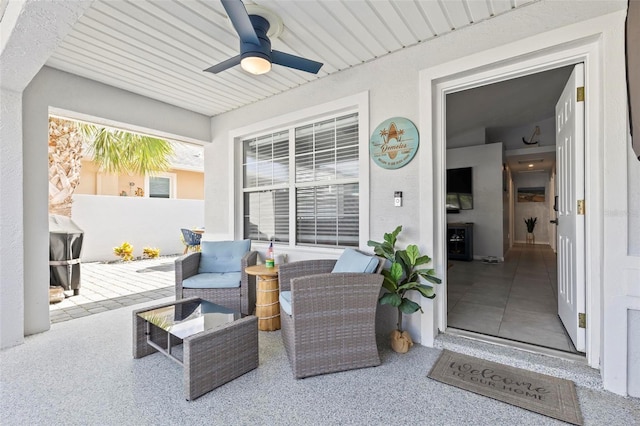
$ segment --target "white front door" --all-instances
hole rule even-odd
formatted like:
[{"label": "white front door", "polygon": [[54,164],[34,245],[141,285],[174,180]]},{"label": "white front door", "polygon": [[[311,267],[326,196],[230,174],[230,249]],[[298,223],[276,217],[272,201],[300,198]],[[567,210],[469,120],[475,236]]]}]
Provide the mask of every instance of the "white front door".
[{"label": "white front door", "polygon": [[584,211],[579,211],[579,204],[584,205],[585,186],[584,181],[584,101],[577,99],[578,88],[584,87],[584,64],[577,64],[574,69],[556,105],[556,127],[557,197],[557,216],[558,314],[573,342],[579,352],[585,352],[585,328],[580,328],[579,315],[585,313],[585,220]]}]

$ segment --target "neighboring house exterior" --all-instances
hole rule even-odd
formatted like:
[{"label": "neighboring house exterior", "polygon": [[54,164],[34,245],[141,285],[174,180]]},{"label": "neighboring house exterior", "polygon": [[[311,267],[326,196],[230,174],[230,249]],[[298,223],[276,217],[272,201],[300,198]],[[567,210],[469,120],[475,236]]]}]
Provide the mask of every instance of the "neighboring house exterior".
[{"label": "neighboring house exterior", "polygon": [[174,149],[174,154],[170,160],[171,166],[169,170],[151,176],[131,175],[124,173],[118,175],[101,172],[95,162],[90,157],[85,156],[82,161],[79,184],[74,193],[78,195],[87,195],[136,196],[136,191],[144,197],[157,198],[190,199],[204,200],[204,147],[175,141],[170,141]]},{"label": "neighboring house exterior", "polygon": [[90,158],[83,158],[79,184],[74,193],[71,217],[85,233],[81,258],[83,262],[90,261],[106,261],[114,259],[113,248],[127,241],[134,246],[134,256],[141,256],[144,246],[160,249],[162,256],[183,253],[180,228],[204,227],[204,165],[203,146],[170,140],[174,149],[174,155],[170,158],[171,169],[151,176],[131,175],[124,173],[119,175],[103,173]]},{"label": "neighboring house exterior", "polygon": [[[357,247],[367,250],[366,240],[376,240],[402,223],[405,242],[418,241],[423,252],[432,254],[437,275],[445,275],[443,177],[446,168],[443,111],[445,95],[501,75],[515,76],[540,68],[584,62],[586,70],[586,138],[587,196],[586,243],[587,335],[586,362],[601,372],[606,390],[640,397],[640,165],[631,148],[626,107],[624,48],[625,1],[580,2],[540,1],[496,18],[318,80],[216,117],[209,117],[50,68],[41,66],[56,46],[40,42],[57,36],[57,28],[25,22],[39,30],[25,39],[31,59],[15,64],[22,72],[2,79],[2,139],[0,163],[2,200],[16,201],[2,204],[0,347],[23,344],[24,336],[49,329],[48,294],[42,283],[48,280],[47,248],[46,157],[47,119],[49,108],[97,116],[205,143],[205,225],[209,239],[242,238],[252,222],[249,191],[257,187],[243,186],[243,143],[279,130],[291,130],[299,123],[357,113],[359,157],[357,174],[341,182],[359,185]],[[413,161],[401,169],[387,170],[376,166],[369,158],[369,136],[378,123],[392,116],[412,119],[421,134],[420,147]],[[446,282],[434,300],[422,300],[423,313],[406,319],[411,332],[422,345],[433,345],[437,333],[446,331]],[[281,241],[275,249],[289,254],[291,259],[336,257],[341,250],[288,241]],[[266,191],[294,191],[296,187],[278,181],[263,186]],[[394,191],[403,191],[403,207],[393,207]],[[290,215],[293,204],[285,204],[285,215]],[[255,243],[257,250],[266,249],[266,244]],[[65,15],[73,26],[74,17]],[[281,192],[274,192],[273,203]],[[98,95],[106,101],[95,102]]]}]

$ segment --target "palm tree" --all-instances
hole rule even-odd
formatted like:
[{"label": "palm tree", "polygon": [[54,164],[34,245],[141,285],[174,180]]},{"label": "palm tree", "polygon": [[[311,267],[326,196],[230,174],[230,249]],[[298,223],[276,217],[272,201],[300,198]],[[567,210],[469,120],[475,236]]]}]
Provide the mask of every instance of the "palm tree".
[{"label": "palm tree", "polygon": [[83,136],[76,122],[50,117],[49,122],[49,141],[48,145],[49,161],[49,213],[71,216],[72,194],[79,183],[82,154]]},{"label": "palm tree", "polygon": [[87,144],[89,153],[102,171],[109,173],[152,174],[170,169],[169,157],[174,153],[171,144],[166,140],[110,128],[100,127],[90,124],[80,123],[50,116],[49,137],[49,212],[71,216],[72,194],[79,183],[83,141]]},{"label": "palm tree", "polygon": [[98,127],[88,124],[81,124],[81,130],[89,142],[88,153],[93,159],[102,171],[109,173],[150,174],[168,170],[170,166],[169,158],[173,153],[173,149],[170,143],[166,140],[110,128]]}]

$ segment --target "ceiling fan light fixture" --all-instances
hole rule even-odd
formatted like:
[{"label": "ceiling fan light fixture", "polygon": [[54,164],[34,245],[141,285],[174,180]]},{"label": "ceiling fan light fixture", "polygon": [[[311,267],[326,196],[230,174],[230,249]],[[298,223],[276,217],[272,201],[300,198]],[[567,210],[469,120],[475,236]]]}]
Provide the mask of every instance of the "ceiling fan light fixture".
[{"label": "ceiling fan light fixture", "polygon": [[247,56],[241,59],[241,67],[246,71],[252,74],[257,75],[265,74],[271,70],[271,62],[267,59],[257,56]]}]

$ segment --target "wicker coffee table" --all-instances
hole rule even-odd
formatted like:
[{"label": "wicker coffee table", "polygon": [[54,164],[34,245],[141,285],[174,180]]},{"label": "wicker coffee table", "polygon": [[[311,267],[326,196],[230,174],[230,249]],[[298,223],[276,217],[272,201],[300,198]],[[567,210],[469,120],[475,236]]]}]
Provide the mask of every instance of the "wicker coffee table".
[{"label": "wicker coffee table", "polygon": [[158,351],[183,366],[184,372],[184,392],[187,400],[192,400],[258,367],[258,338],[257,319],[254,315],[243,317],[240,313],[198,298],[190,298],[133,311],[133,357],[137,359]]}]

